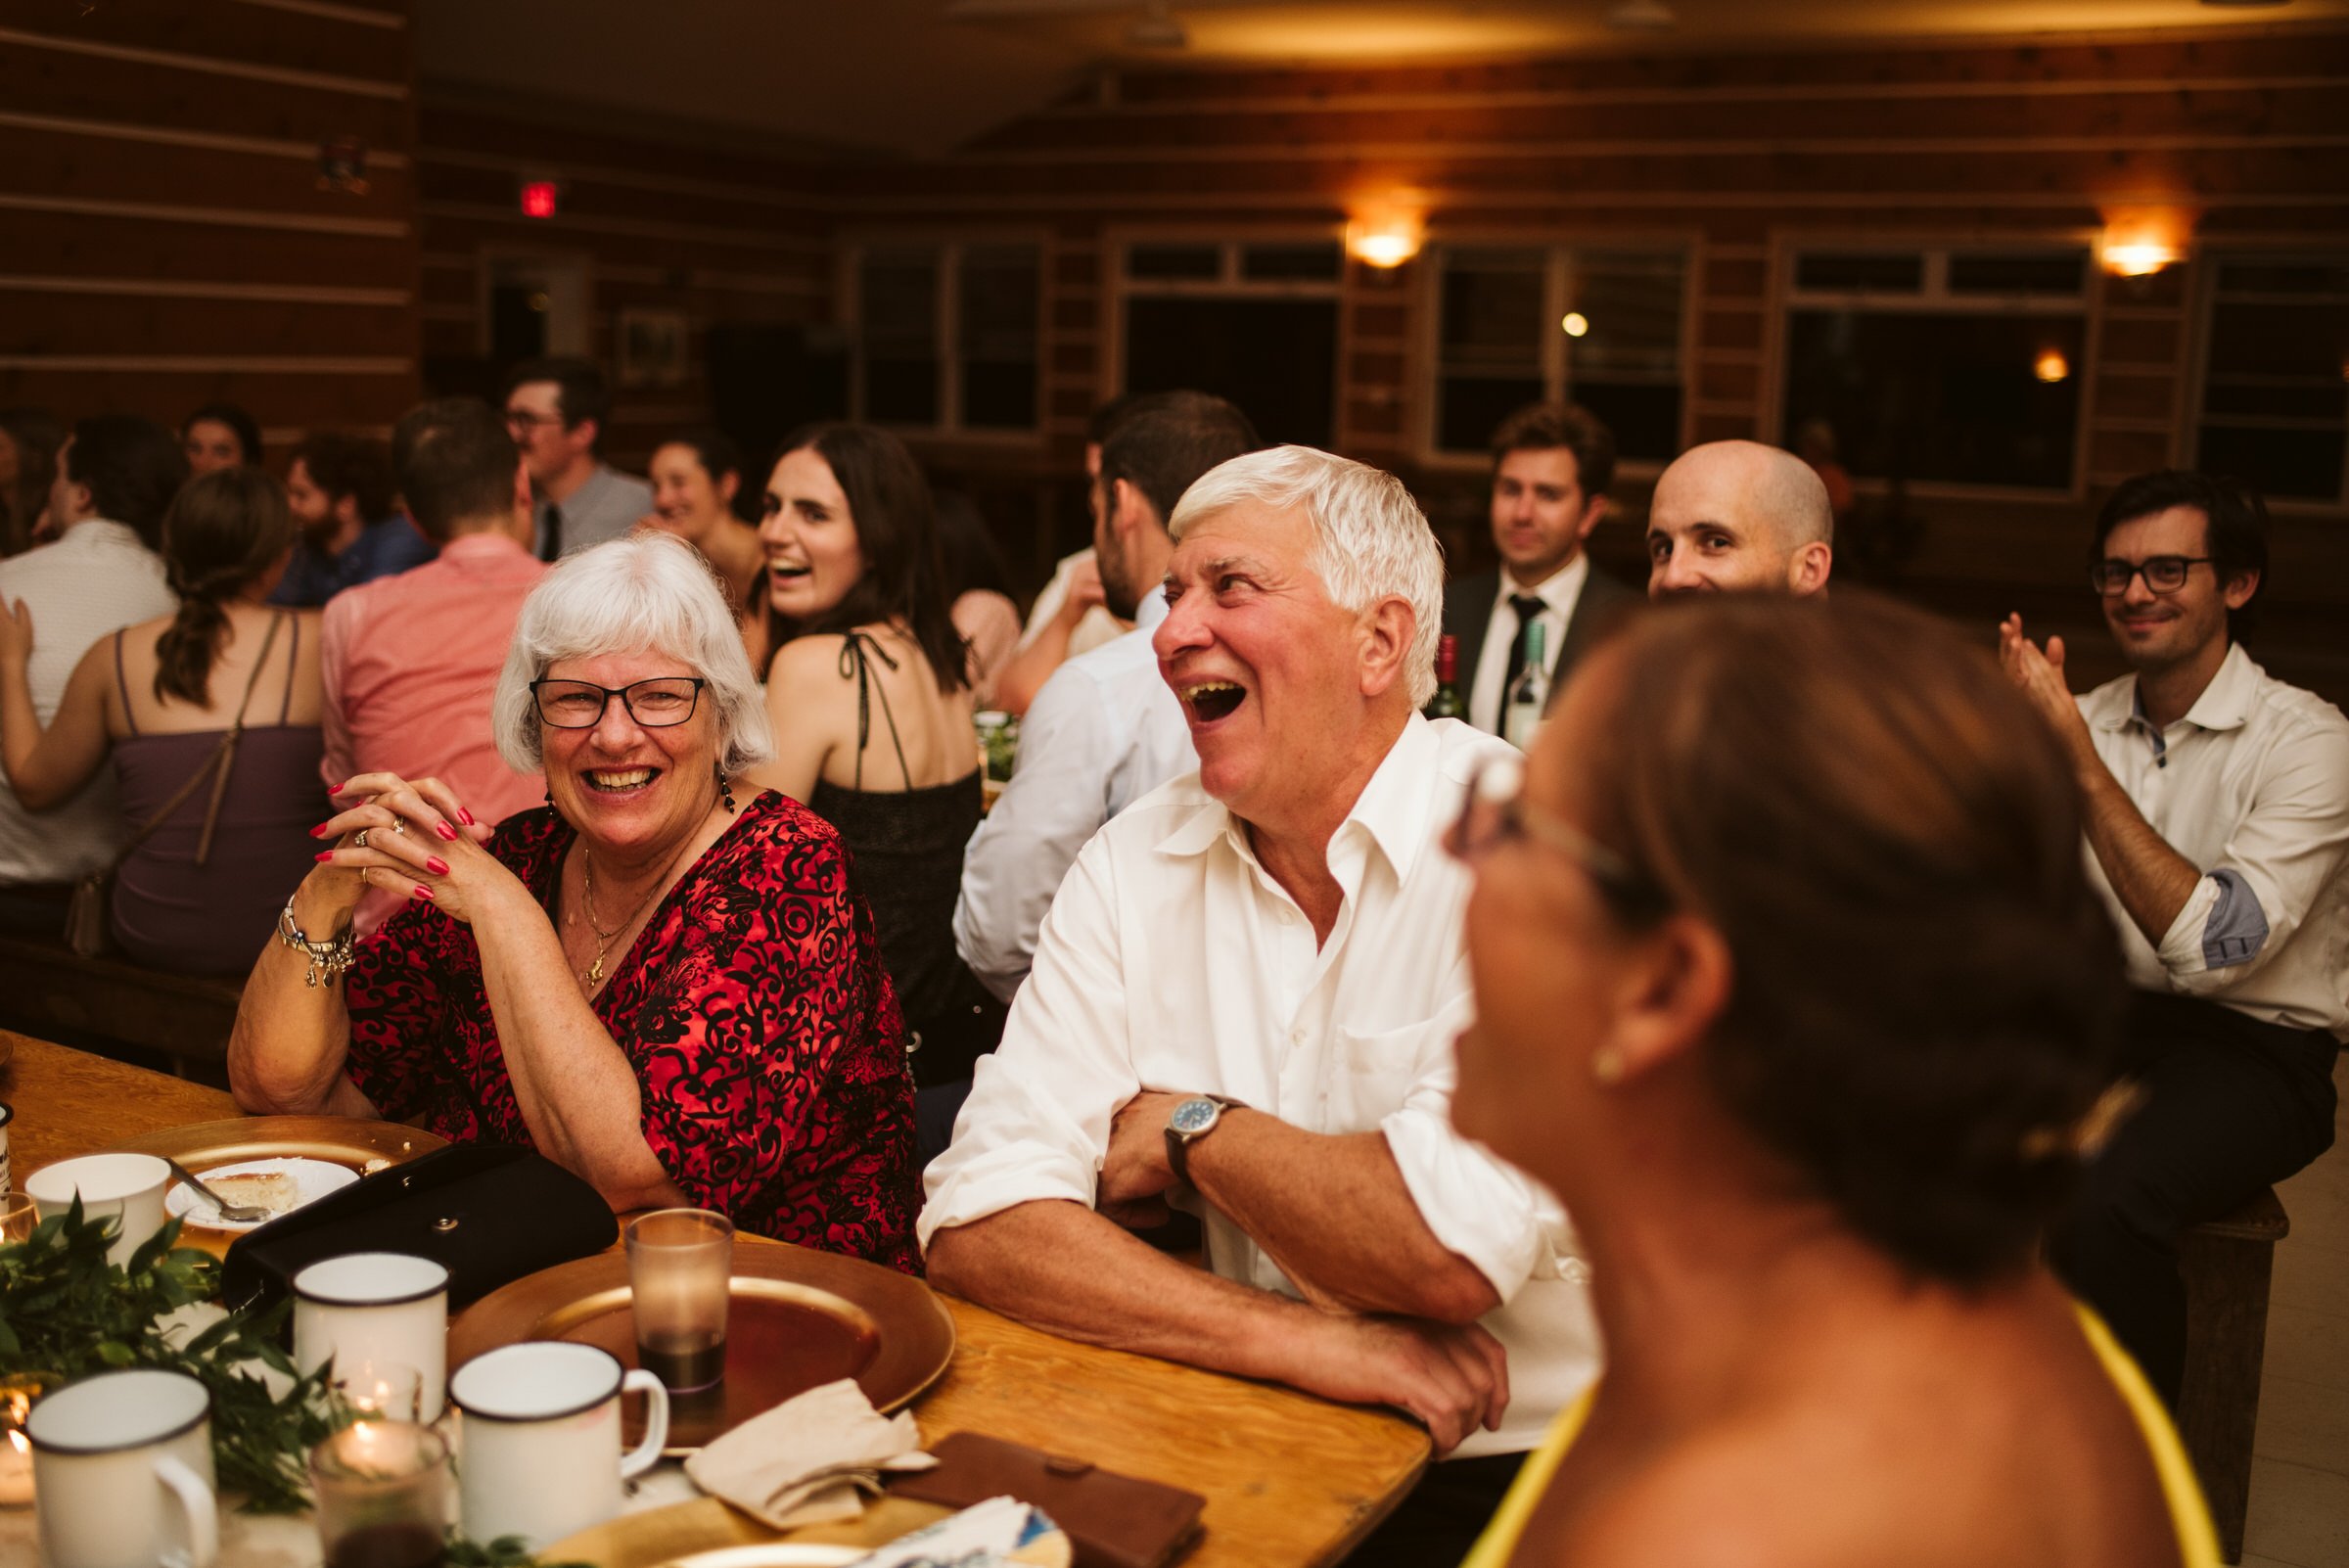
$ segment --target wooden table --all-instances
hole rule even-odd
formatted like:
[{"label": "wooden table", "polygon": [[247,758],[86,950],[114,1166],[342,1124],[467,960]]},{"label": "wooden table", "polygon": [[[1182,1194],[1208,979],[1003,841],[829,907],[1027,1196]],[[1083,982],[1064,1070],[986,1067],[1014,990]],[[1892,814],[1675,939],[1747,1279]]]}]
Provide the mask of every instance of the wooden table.
[{"label": "wooden table", "polygon": [[[1424,1467],[1431,1448],[1423,1430],[1389,1414],[1331,1404],[1296,1392],[1061,1339],[944,1295],[955,1322],[958,1349],[948,1372],[914,1407],[926,1440],[967,1428],[1091,1459],[1110,1469],[1182,1486],[1206,1496],[1205,1538],[1183,1561],[1188,1568],[1293,1568],[1335,1561],[1389,1510]],[[39,1166],[148,1132],[238,1114],[232,1098],[220,1091],[23,1036],[5,1035],[16,1054],[0,1075],[0,1098],[15,1107],[11,1150],[19,1179]]]}]

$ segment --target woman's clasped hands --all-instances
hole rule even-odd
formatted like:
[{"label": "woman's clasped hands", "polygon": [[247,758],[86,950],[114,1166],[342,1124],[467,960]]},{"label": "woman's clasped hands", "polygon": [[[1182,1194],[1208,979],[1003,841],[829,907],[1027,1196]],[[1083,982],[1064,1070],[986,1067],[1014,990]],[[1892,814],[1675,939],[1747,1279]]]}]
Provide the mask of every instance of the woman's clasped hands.
[{"label": "woman's clasped hands", "polygon": [[311,830],[314,838],[336,838],[336,846],[315,855],[319,863],[341,873],[352,905],[369,887],[431,903],[467,925],[498,895],[520,885],[506,867],[481,848],[491,829],[477,822],[448,786],[437,777],[411,782],[388,771],[355,775],[330,791],[346,808]]}]

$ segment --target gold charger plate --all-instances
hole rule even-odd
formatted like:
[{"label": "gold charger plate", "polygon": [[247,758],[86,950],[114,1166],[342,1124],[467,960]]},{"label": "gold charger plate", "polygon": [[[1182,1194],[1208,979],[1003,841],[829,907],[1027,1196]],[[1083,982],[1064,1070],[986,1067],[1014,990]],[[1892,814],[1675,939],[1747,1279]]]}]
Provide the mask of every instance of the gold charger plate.
[{"label": "gold charger plate", "polygon": [[[320,1160],[362,1172],[370,1161],[381,1159],[398,1165],[445,1146],[445,1140],[434,1133],[395,1123],[333,1116],[278,1116],[226,1119],[167,1129],[109,1145],[111,1151],[144,1153],[173,1159],[197,1176],[218,1167],[253,1160],[295,1157]],[[192,1223],[185,1229],[189,1244],[221,1253],[242,1232],[218,1230]]]},{"label": "gold charger plate", "polygon": [[[806,1389],[852,1376],[878,1410],[891,1411],[910,1402],[944,1372],[954,1350],[954,1329],[945,1309],[920,1280],[869,1263],[808,1248],[739,1238],[734,1252],[725,1380],[708,1393],[670,1397],[669,1455],[689,1454],[725,1432]],[[536,1272],[484,1297],[452,1321],[447,1352],[451,1371],[485,1351],[529,1340],[561,1339],[598,1345],[631,1367],[637,1364],[626,1258],[616,1250]],[[626,1441],[633,1443],[641,1429],[634,1400],[622,1406]]]},{"label": "gold charger plate", "polygon": [[816,1568],[817,1563],[850,1563],[878,1546],[947,1516],[951,1510],[929,1503],[885,1497],[873,1501],[858,1519],[830,1525],[807,1527],[782,1535],[714,1499],[703,1498],[607,1521],[541,1548],[539,1559],[549,1562],[584,1562],[599,1568],[751,1568],[742,1558],[766,1559],[759,1568]]}]

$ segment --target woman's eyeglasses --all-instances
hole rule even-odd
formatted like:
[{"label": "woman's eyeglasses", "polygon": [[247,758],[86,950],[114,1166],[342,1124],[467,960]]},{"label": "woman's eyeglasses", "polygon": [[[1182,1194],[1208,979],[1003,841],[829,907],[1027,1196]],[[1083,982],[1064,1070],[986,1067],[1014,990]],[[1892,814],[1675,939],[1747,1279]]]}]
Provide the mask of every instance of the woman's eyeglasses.
[{"label": "woman's eyeglasses", "polygon": [[1517,757],[1494,757],[1480,762],[1470,777],[1459,814],[1444,840],[1448,851],[1462,861],[1474,861],[1499,844],[1531,840],[1572,858],[1623,915],[1652,917],[1666,912],[1671,901],[1652,881],[1616,853],[1558,816],[1527,801],[1523,795],[1524,761]]},{"label": "woman's eyeglasses", "polygon": [[611,700],[618,697],[634,722],[644,728],[667,727],[684,723],[694,715],[701,691],[707,683],[703,677],[656,677],[618,688],[605,688],[593,683],[565,679],[539,679],[530,685],[540,718],[552,728],[588,729],[600,723]]},{"label": "woman's eyeglasses", "polygon": [[2109,558],[2092,564],[2089,575],[2092,585],[2102,596],[2117,596],[2127,592],[2133,579],[2142,575],[2149,590],[2157,594],[2175,593],[2185,585],[2192,566],[2211,563],[2212,558],[2193,558],[2172,555],[2157,555],[2136,563]]}]

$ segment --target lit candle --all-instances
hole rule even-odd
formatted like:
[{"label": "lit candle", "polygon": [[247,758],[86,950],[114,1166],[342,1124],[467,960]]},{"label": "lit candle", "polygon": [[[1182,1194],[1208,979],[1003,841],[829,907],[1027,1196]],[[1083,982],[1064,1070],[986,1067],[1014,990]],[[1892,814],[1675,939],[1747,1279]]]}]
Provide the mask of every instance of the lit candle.
[{"label": "lit candle", "polygon": [[[12,1427],[5,1431],[5,1442],[0,1444],[0,1506],[22,1507],[30,1505],[34,1499],[34,1485],[29,1445],[22,1430]],[[12,1396],[7,1403],[18,1420],[22,1420],[23,1412],[16,1407],[28,1404],[22,1396]]]}]

